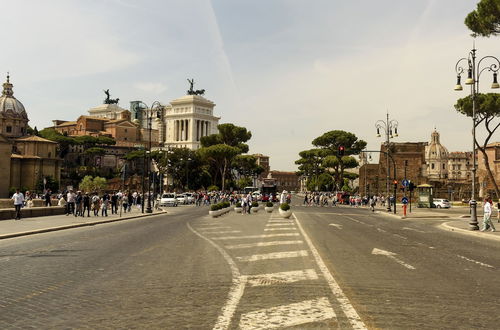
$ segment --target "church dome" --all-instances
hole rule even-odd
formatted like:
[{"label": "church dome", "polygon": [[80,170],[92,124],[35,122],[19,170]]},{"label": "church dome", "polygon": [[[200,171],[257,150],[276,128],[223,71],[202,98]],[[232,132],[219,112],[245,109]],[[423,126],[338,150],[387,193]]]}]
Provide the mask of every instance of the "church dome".
[{"label": "church dome", "polygon": [[5,117],[28,119],[26,111],[22,103],[13,96],[13,92],[12,85],[9,80],[9,75],[7,75],[7,81],[3,85],[3,89],[2,94],[0,97],[0,115],[3,115]]},{"label": "church dome", "polygon": [[430,145],[426,148],[426,156],[427,160],[447,160],[449,154],[447,148],[443,146],[440,142],[440,135],[435,129],[431,135],[431,141]]}]

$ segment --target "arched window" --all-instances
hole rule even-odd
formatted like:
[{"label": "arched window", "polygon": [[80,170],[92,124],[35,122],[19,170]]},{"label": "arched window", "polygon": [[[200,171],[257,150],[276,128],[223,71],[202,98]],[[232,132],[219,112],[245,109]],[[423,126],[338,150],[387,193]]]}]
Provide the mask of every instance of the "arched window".
[{"label": "arched window", "polygon": [[431,169],[435,169],[435,164],[433,163],[431,163]]}]

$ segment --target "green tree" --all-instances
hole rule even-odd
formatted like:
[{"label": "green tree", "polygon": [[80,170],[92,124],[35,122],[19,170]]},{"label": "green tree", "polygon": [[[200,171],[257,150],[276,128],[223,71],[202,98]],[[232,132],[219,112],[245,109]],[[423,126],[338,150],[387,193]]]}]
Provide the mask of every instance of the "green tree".
[{"label": "green tree", "polygon": [[[307,184],[309,190],[309,182],[313,181],[316,182],[317,178],[320,174],[324,173],[325,169],[323,166],[323,162],[326,154],[323,150],[317,148],[299,152],[299,156],[302,157],[295,162],[296,165],[299,165],[297,175],[304,175],[309,178]],[[312,190],[314,190],[315,185],[314,183]]]},{"label": "green tree", "polygon": [[243,127],[235,126],[234,124],[226,123],[217,126],[219,133],[200,138],[201,147],[198,151],[203,160],[207,162],[212,178],[213,185],[218,185],[219,183],[223,190],[226,189],[226,182],[231,181],[232,177],[231,173],[234,165],[234,160],[237,155],[248,152],[249,148],[246,142],[250,139],[252,135],[250,131]]},{"label": "green tree", "polygon": [[[486,148],[497,129],[500,127],[500,94],[494,93],[489,93],[485,94],[476,94],[476,120],[475,124],[476,128],[481,125],[484,125],[486,135],[483,141],[478,141],[478,135],[476,135],[475,144],[478,150],[482,153],[485,160],[485,165],[490,181],[493,183],[497,197],[500,197],[500,190],[490,167],[488,154],[486,152]],[[455,105],[455,109],[460,113],[472,118],[472,100],[471,96],[467,96],[467,97],[459,99]]]},{"label": "green tree", "polygon": [[[366,146],[366,142],[357,138],[355,134],[340,130],[334,130],[325,133],[312,141],[312,144],[323,151],[326,156],[323,163],[323,167],[329,169],[333,170],[335,182],[339,188],[342,186],[344,181],[344,170],[357,167],[360,164],[350,155],[358,155]],[[337,155],[340,146],[343,146],[345,155],[341,157]]]},{"label": "green tree", "polygon": [[471,12],[466,16],[465,21],[465,25],[472,31],[474,36],[478,35],[486,37],[499,35],[500,31],[500,0],[481,0],[477,5],[477,9]]},{"label": "green tree", "polygon": [[[217,144],[199,149],[199,152],[203,159],[204,159],[211,165],[216,169],[216,174],[220,175],[221,181],[221,187],[224,192],[226,185],[226,180],[229,168],[231,164],[234,157],[240,153],[240,149],[236,147],[231,146],[224,144]],[[216,181],[217,177],[214,178]]]},{"label": "green tree", "polygon": [[47,176],[46,178],[45,176],[46,181],[45,185],[44,182],[43,178],[41,178],[37,181],[36,186],[36,191],[42,192],[43,191],[45,186],[45,189],[49,189],[53,192],[57,192],[59,189],[59,182],[56,180],[51,176]]},{"label": "green tree", "polygon": [[61,159],[65,157],[69,151],[71,146],[80,144],[73,138],[66,136],[58,132],[52,128],[46,128],[39,131],[38,133],[41,137],[58,143],[57,149],[58,155]]},{"label": "green tree", "polygon": [[107,180],[104,178],[97,176],[93,178],[92,176],[88,175],[87,174],[82,180],[79,185],[79,189],[85,192],[101,191],[102,190],[106,188],[107,184]]}]

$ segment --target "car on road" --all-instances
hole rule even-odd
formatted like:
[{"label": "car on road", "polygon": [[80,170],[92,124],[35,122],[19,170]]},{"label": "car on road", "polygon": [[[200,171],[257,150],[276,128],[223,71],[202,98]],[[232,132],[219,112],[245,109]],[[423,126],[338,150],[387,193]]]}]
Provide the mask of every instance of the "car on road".
[{"label": "car on road", "polygon": [[445,199],[433,199],[433,201],[434,207],[439,208],[450,208],[451,206],[449,200]]},{"label": "car on road", "polygon": [[160,206],[178,206],[178,202],[176,198],[176,194],[172,193],[163,193],[160,199]]},{"label": "car on road", "polygon": [[188,204],[188,197],[184,194],[178,194],[176,197],[178,203],[181,204]]},{"label": "car on road", "polygon": [[187,199],[187,203],[189,204],[193,204],[195,201],[195,199],[193,193],[184,193],[184,195],[185,195]]}]

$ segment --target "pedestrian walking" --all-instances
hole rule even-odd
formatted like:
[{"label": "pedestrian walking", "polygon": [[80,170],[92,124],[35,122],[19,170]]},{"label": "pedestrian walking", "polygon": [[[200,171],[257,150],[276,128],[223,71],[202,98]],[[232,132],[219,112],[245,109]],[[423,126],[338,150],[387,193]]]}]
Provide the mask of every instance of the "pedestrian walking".
[{"label": "pedestrian walking", "polygon": [[45,205],[46,207],[50,207],[51,205],[51,190],[49,189],[47,189],[45,195],[44,194]]},{"label": "pedestrian walking", "polygon": [[21,218],[21,209],[23,205],[24,201],[24,195],[18,190],[20,189],[16,189],[16,193],[14,193],[11,199],[14,201],[15,213],[15,220],[20,220]]},{"label": "pedestrian walking", "polygon": [[118,206],[118,195],[116,193],[112,193],[111,198],[111,214],[117,214]]},{"label": "pedestrian walking", "polygon": [[492,208],[492,202],[491,198],[486,198],[484,201],[484,205],[483,210],[484,208],[483,219],[483,227],[480,231],[486,231],[488,226],[490,226],[492,232],[495,232],[496,230],[491,220]]},{"label": "pedestrian walking", "polygon": [[99,215],[100,205],[100,199],[97,193],[95,193],[92,197],[91,201],[92,203],[92,208],[94,216],[98,216]]},{"label": "pedestrian walking", "polygon": [[87,217],[91,217],[90,216],[91,200],[89,195],[87,194],[89,193],[85,193],[85,194],[82,199],[83,207],[83,209],[81,213],[81,216],[84,217],[85,213],[86,210],[87,212]]},{"label": "pedestrian walking", "polygon": [[497,222],[500,223],[500,198],[497,204],[497,211],[498,209],[497,216]]},{"label": "pedestrian walking", "polygon": [[76,198],[75,193],[71,190],[68,191],[66,200],[67,202],[66,215],[73,214],[75,213],[75,202]]},{"label": "pedestrian walking", "polygon": [[104,193],[101,199],[101,216],[108,216],[107,211],[109,203],[110,198],[108,194],[106,193]]},{"label": "pedestrian walking", "polygon": [[76,218],[78,216],[83,216],[83,197],[84,197],[81,192],[82,191],[78,191],[76,196],[75,199],[75,207],[76,209],[74,214]]}]

